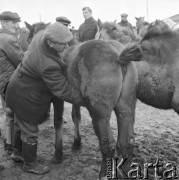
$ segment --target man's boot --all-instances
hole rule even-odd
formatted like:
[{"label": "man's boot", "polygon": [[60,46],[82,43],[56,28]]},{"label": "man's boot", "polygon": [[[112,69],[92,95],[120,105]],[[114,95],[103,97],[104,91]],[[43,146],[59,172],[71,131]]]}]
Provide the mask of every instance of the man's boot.
[{"label": "man's boot", "polygon": [[46,166],[40,164],[36,161],[37,151],[37,141],[35,142],[26,142],[22,141],[22,151],[24,159],[23,171],[36,174],[44,174],[48,172],[49,172],[49,168],[50,167]]},{"label": "man's boot", "polygon": [[21,136],[21,132],[17,125],[15,123],[14,125],[14,130],[13,145],[13,151],[11,156],[12,160],[14,160],[16,162],[24,162],[24,159],[22,155],[22,143]]},{"label": "man's boot", "polygon": [[0,165],[0,171],[4,169],[4,166],[2,165]]}]

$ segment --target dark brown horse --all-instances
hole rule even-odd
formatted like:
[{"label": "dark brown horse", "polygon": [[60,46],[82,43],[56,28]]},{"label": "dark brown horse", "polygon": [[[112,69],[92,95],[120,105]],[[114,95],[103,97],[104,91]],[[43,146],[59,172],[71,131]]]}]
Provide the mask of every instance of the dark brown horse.
[{"label": "dark brown horse", "polygon": [[148,26],[148,31],[144,37],[141,41],[139,45],[143,53],[143,56],[140,62],[135,62],[138,72],[137,98],[143,102],[147,104],[156,108],[163,109],[173,109],[179,115],[179,32],[170,30],[168,26],[163,22],[158,20]]},{"label": "dark brown horse", "polygon": [[[115,41],[106,42],[101,40],[92,40],[69,47],[64,53],[62,57],[67,66],[66,72],[66,76],[71,83],[77,88],[79,89],[86,103],[86,107],[91,117],[95,133],[99,139],[99,143],[102,155],[102,160],[101,169],[99,175],[99,180],[107,180],[107,168],[106,163],[109,158],[113,158],[116,147],[117,146],[118,154],[122,155],[123,158],[129,158],[131,155],[134,134],[133,129],[135,109],[136,99],[137,72],[132,60],[139,61],[142,55],[140,49],[137,45],[132,45],[125,48],[123,45]],[[63,117],[62,119],[63,107],[58,107],[54,114],[58,114],[54,119],[56,137],[55,152],[53,159],[54,162],[61,162],[63,145],[62,146]],[[117,144],[114,139],[110,125],[110,118],[113,110],[114,110],[117,118],[118,128],[118,135]],[[78,143],[74,145],[80,145],[80,139],[75,139]],[[79,119],[74,119],[75,122]],[[72,114],[76,117],[76,114]],[[76,137],[80,138],[80,136]]]},{"label": "dark brown horse", "polygon": [[143,102],[154,107],[161,109],[174,109],[179,114],[179,32],[172,31],[164,22],[157,20],[148,26],[148,31],[144,37],[139,44],[143,53],[143,57],[141,62],[135,62],[136,68],[137,66],[139,80],[137,88],[137,98]]},{"label": "dark brown horse", "polygon": [[47,23],[47,24],[43,22],[38,22],[31,25],[29,23],[25,22],[26,27],[29,31],[29,35],[28,36],[27,41],[30,43],[35,34],[41,30],[43,30],[51,23]]}]

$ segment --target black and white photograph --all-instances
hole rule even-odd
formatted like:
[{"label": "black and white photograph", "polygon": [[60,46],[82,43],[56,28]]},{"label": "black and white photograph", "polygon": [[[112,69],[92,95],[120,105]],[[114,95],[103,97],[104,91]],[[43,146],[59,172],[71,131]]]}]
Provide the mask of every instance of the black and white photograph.
[{"label": "black and white photograph", "polygon": [[179,179],[179,0],[174,0],[0,0],[0,180],[169,180]]}]

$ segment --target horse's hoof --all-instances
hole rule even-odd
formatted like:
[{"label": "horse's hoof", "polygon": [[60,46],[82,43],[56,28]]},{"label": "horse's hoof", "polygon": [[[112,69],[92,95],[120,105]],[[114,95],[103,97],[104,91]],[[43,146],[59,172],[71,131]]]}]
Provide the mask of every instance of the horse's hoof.
[{"label": "horse's hoof", "polygon": [[61,163],[63,159],[61,158],[63,157],[57,157],[55,154],[52,159],[52,163],[57,164]]},{"label": "horse's hoof", "polygon": [[81,142],[75,141],[74,143],[73,141],[72,150],[80,150],[81,148]]}]

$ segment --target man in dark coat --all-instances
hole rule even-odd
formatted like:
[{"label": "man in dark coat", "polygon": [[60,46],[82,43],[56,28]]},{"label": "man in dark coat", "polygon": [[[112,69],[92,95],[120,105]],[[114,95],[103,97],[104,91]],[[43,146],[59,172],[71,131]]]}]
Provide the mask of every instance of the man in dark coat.
[{"label": "man in dark coat", "polygon": [[6,102],[15,113],[15,121],[18,125],[21,130],[22,150],[20,148],[18,152],[22,151],[22,157],[24,160],[23,171],[30,172],[36,174],[43,174],[48,172],[49,168],[40,164],[36,162],[38,131],[39,131],[38,126],[40,124],[46,119],[46,114],[55,95],[60,100],[69,102],[75,104],[83,105],[83,103],[80,92],[71,85],[63,74],[64,69],[66,66],[63,61],[61,61],[59,54],[61,52],[67,47],[67,44],[73,37],[69,29],[65,26],[60,23],[56,22],[53,24],[49,25],[46,29],[39,32],[34,37],[22,62],[18,67],[15,72],[12,76],[6,90]]},{"label": "man in dark coat", "polygon": [[97,32],[97,24],[96,20],[92,17],[92,11],[90,7],[85,7],[81,10],[83,10],[83,14],[85,19],[85,22],[84,23],[80,25],[78,32],[79,37],[79,41],[82,42],[89,40],[95,39],[95,36]]},{"label": "man in dark coat", "polygon": [[20,18],[17,13],[7,11],[0,13],[0,20],[2,28],[1,30],[0,28],[0,92],[2,104],[4,110],[6,115],[5,125],[4,134],[4,147],[8,152],[9,153],[12,151],[11,148],[13,142],[12,137],[12,132],[14,119],[14,115],[10,108],[7,106],[4,100],[5,92],[6,85],[14,71],[20,63],[23,57],[23,52],[21,48],[18,40],[16,36],[17,29],[21,28],[19,26]]},{"label": "man in dark coat", "polygon": [[128,22],[127,18],[128,16],[128,14],[124,13],[122,13],[121,16],[121,22],[118,23],[119,25],[123,27],[127,27],[133,31],[132,24]]}]

